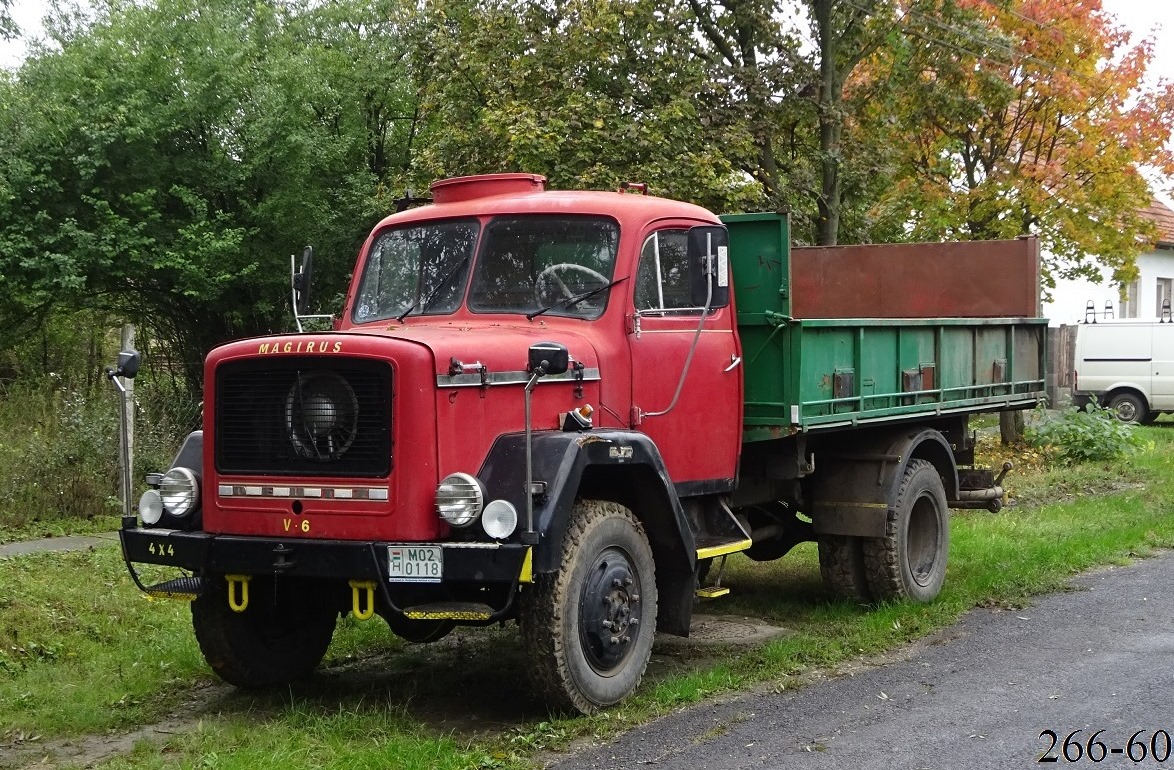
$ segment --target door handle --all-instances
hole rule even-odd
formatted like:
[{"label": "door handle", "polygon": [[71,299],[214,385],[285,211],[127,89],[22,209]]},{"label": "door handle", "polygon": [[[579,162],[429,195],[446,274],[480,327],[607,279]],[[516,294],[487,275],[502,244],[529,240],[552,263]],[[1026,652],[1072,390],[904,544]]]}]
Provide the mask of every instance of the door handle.
[{"label": "door handle", "polygon": [[742,361],[742,357],[731,354],[731,363],[723,371],[724,373],[728,373],[738,366]]}]

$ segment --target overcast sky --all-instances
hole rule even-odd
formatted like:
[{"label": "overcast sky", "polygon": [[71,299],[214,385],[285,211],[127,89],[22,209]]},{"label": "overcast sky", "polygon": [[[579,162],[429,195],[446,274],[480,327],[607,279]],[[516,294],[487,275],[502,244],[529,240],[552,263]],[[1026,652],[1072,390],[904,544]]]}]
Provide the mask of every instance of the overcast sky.
[{"label": "overcast sky", "polygon": [[[1103,6],[1113,14],[1136,35],[1143,36],[1159,31],[1174,31],[1174,3],[1167,0],[1103,0]],[[36,37],[42,33],[41,19],[48,11],[49,3],[38,0],[14,0],[11,11],[20,28],[30,37]],[[1169,78],[1174,76],[1174,50],[1169,46],[1157,46],[1151,70],[1157,75]],[[25,52],[24,41],[0,42],[0,66],[15,67],[22,59]]]}]

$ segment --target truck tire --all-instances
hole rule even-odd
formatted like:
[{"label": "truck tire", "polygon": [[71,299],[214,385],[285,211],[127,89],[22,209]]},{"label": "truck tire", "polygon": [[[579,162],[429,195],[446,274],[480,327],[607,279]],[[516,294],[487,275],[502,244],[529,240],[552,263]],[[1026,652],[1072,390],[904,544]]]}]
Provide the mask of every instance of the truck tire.
[{"label": "truck tire", "polygon": [[819,535],[817,541],[821,576],[825,587],[833,598],[867,603],[872,598],[865,572],[865,568],[862,538],[838,535]]},{"label": "truck tire", "polygon": [[866,578],[873,598],[878,601],[908,599],[920,602],[931,602],[939,593],[945,578],[949,538],[949,515],[942,481],[933,465],[923,460],[911,460],[906,469],[899,488],[895,506],[888,514],[887,533],[883,538],[863,538],[863,552]]},{"label": "truck tire", "polygon": [[224,681],[241,688],[256,689],[284,685],[309,675],[319,664],[329,645],[336,623],[337,611],[324,601],[296,590],[296,585],[263,576],[255,576],[249,583],[249,602],[244,612],[234,612],[228,604],[227,584],[222,574],[205,575],[205,591],[191,606],[194,631],[205,660]]},{"label": "truck tire", "polygon": [[535,575],[534,583],[523,593],[520,617],[521,631],[534,685],[553,709],[589,713],[618,702],[637,689],[650,658],[657,617],[657,595],[653,556],[641,524],[627,508],[611,501],[581,500],[575,503],[562,545],[560,569],[556,573]]},{"label": "truck tire", "polygon": [[1140,396],[1130,392],[1123,392],[1115,395],[1108,401],[1107,406],[1118,420],[1128,423],[1142,421],[1148,414],[1148,409]]}]

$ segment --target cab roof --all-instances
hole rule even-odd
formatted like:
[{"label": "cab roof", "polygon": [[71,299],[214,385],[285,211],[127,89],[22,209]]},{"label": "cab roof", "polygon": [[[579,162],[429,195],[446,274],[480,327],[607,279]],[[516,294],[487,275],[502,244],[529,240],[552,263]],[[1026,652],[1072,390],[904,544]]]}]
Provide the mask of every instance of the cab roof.
[{"label": "cab roof", "polygon": [[661,197],[620,191],[549,191],[545,189],[545,177],[533,174],[491,174],[447,179],[433,184],[434,203],[394,214],[383,219],[375,229],[379,230],[389,226],[427,220],[517,214],[568,214],[606,216],[615,219],[621,226],[669,218],[689,219],[716,224],[721,224],[714,214],[701,206]]}]

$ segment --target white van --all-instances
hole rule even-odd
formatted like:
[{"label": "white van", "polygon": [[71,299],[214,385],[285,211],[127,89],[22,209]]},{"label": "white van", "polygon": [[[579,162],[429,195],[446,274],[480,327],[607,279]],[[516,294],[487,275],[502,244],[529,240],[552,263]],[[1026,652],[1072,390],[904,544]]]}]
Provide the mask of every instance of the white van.
[{"label": "white van", "polygon": [[1081,407],[1093,399],[1114,411],[1119,419],[1128,422],[1150,423],[1164,412],[1174,412],[1174,321],[1122,319],[1082,324],[1078,326],[1075,345],[1073,391],[1074,404]]}]

